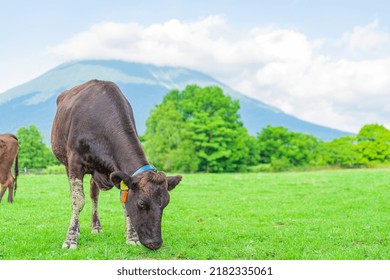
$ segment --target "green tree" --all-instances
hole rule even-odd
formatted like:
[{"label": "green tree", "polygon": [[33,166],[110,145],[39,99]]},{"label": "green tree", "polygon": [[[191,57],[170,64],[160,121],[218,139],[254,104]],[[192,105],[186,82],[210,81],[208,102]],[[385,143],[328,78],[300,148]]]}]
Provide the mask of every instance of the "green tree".
[{"label": "green tree", "polygon": [[163,103],[156,106],[156,107],[152,112],[146,122],[147,129],[145,135],[142,137],[144,141],[144,145],[149,158],[160,168],[168,171],[179,170],[192,171],[197,170],[198,162],[192,158],[193,148],[182,136],[184,128],[184,118],[176,108],[174,101],[165,98]]},{"label": "green tree", "polygon": [[322,162],[326,165],[344,167],[348,167],[350,168],[359,165],[358,162],[359,154],[357,149],[356,136],[346,136],[339,138],[335,139],[329,142],[324,143],[320,153],[322,157]]},{"label": "green tree", "polygon": [[372,166],[383,163],[388,163],[390,160],[390,131],[385,128],[384,126],[375,124],[370,124],[362,127],[357,136],[347,136],[335,139],[332,141],[323,143],[319,153],[323,163],[327,165],[351,168],[351,167]]},{"label": "green tree", "polygon": [[374,124],[370,124],[362,127],[357,136],[357,150],[359,154],[358,163],[365,165],[375,165],[379,163],[384,163],[390,161],[390,131],[382,125]]},{"label": "green tree", "polygon": [[295,166],[303,166],[316,164],[317,150],[319,146],[319,140],[313,136],[295,132],[290,132],[286,127],[277,127],[267,126],[257,136],[257,140],[259,149],[260,161],[262,163],[270,163],[274,170],[283,170]]},{"label": "green tree", "polygon": [[147,128],[143,138],[146,152],[153,163],[168,171],[179,170],[193,172],[197,171],[212,172],[229,172],[243,170],[256,159],[258,153],[252,153],[253,141],[243,126],[238,113],[239,103],[224,95],[222,90],[218,87],[212,86],[201,88],[195,85],[189,85],[183,91],[173,90],[165,96],[163,102],[152,111],[146,123]]},{"label": "green tree", "polygon": [[44,168],[57,162],[54,157],[49,147],[44,144],[43,139],[38,129],[35,125],[31,125],[27,128],[22,126],[17,132],[17,135],[19,143],[19,166],[22,168],[33,169],[40,168]]},{"label": "green tree", "polygon": [[268,126],[261,131],[262,132],[257,134],[257,138],[261,163],[271,163],[272,158],[282,158],[283,156],[281,148],[286,145],[289,141],[289,133],[287,128],[283,127],[278,127]]}]

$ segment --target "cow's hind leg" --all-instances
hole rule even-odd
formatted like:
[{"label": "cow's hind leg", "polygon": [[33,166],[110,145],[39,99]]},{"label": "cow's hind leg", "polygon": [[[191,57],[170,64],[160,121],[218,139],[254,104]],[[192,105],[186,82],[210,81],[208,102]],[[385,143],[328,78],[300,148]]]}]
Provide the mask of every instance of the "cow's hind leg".
[{"label": "cow's hind leg", "polygon": [[8,202],[11,203],[13,202],[13,196],[14,184],[14,180],[12,179],[10,183],[8,185]]},{"label": "cow's hind leg", "polygon": [[66,238],[61,248],[77,249],[77,239],[80,232],[79,221],[79,216],[85,204],[85,197],[83,189],[83,183],[82,179],[74,178],[70,177],[69,179],[71,195],[72,207],[72,214],[69,228],[67,233]]},{"label": "cow's hind leg", "polygon": [[1,185],[0,198],[0,203],[2,199],[7,188],[5,185],[0,184]]},{"label": "cow's hind leg", "polygon": [[131,223],[131,221],[129,215],[128,215],[126,210],[124,206],[124,211],[126,226],[126,234],[125,232],[126,239],[126,244],[137,245],[141,245],[138,235],[135,230]]},{"label": "cow's hind leg", "polygon": [[99,193],[100,191],[93,178],[91,178],[90,185],[91,186],[90,191],[90,195],[92,202],[92,217],[91,221],[92,233],[97,233],[102,232],[102,228],[100,222],[100,220],[98,214],[98,203]]}]

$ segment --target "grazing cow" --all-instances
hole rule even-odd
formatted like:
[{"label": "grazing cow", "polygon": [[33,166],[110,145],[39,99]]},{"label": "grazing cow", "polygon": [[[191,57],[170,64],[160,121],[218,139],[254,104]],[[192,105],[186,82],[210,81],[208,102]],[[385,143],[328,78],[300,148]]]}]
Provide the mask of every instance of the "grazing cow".
[{"label": "grazing cow", "polygon": [[[8,187],[8,202],[13,203],[13,196],[15,196],[17,187],[18,165],[18,140],[16,136],[12,134],[0,134],[0,182],[1,186],[0,197],[0,203],[6,190]],[[15,178],[13,178],[11,170],[12,166],[15,161],[14,170],[14,174]]]},{"label": "grazing cow", "polygon": [[181,176],[167,177],[163,172],[158,172],[147,160],[138,138],[131,106],[119,89],[114,83],[105,81],[92,80],[61,93],[57,100],[57,111],[53,124],[51,138],[52,149],[59,161],[65,165],[70,185],[72,208],[72,215],[65,241],[62,248],[77,249],[77,240],[79,232],[79,215],[85,205],[85,198],[83,188],[83,179],[85,174],[91,174],[90,189],[90,196],[92,200],[92,232],[98,232],[102,231],[98,213],[98,198],[100,190],[108,190],[115,186],[121,190],[121,199],[124,209],[126,224],[126,244],[136,244],[140,243],[152,250],[159,249],[162,243],[161,230],[161,222],[163,210],[169,202],[169,193],[181,180]]}]

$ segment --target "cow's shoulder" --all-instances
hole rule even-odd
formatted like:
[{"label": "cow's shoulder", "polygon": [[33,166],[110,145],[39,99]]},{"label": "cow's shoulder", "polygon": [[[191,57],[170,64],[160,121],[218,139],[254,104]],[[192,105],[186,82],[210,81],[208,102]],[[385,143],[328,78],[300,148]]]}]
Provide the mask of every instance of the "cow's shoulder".
[{"label": "cow's shoulder", "polygon": [[0,134],[0,141],[2,141],[4,143],[9,143],[9,142],[13,143],[14,142],[18,142],[18,138],[13,134],[8,133],[4,134]]},{"label": "cow's shoulder", "polygon": [[[95,79],[76,86],[61,93],[57,98],[57,106],[72,106],[75,101],[80,98],[85,99],[94,99],[99,97],[99,93],[104,92],[116,93],[120,92],[120,91],[116,84],[110,81],[97,80]],[[92,90],[95,94],[89,94]]]}]

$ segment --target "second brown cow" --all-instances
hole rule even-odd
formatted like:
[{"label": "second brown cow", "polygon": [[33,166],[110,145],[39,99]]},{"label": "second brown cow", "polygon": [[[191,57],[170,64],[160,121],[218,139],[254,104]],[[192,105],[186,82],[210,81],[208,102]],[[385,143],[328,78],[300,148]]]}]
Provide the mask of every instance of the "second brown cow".
[{"label": "second brown cow", "polygon": [[[4,195],[8,188],[8,202],[12,203],[16,192],[17,187],[18,165],[18,140],[16,136],[12,134],[0,134],[0,182],[1,186],[0,195],[0,203]],[[14,176],[13,178],[11,170],[14,163]]]}]

